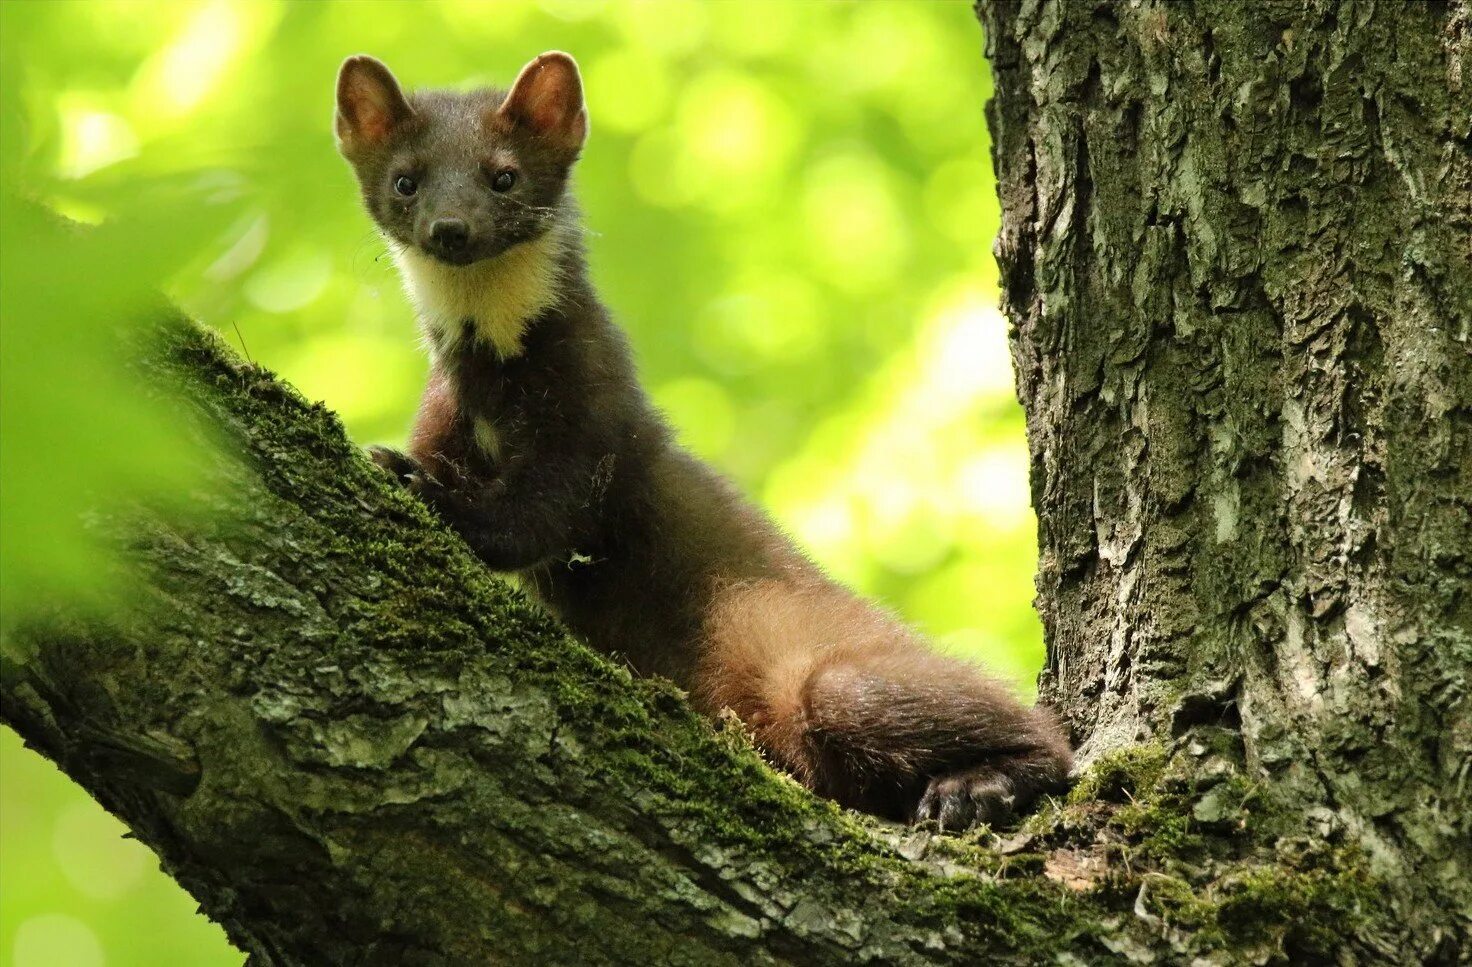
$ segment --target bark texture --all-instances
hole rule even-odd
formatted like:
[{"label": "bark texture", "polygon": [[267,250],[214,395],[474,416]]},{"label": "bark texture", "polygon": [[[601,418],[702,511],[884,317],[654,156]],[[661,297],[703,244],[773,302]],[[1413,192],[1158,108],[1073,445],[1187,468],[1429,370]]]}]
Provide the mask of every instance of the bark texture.
[{"label": "bark texture", "polygon": [[1033,497],[1040,521],[1039,602],[1050,648],[1041,694],[1067,713],[1087,761],[1124,743],[1212,726],[1240,737],[1243,769],[1311,829],[1361,844],[1386,879],[1394,909],[1418,937],[1405,959],[1451,957],[1472,921],[1472,391],[1472,7],[1468,3],[1311,0],[1176,3],[1025,2],[983,6],[997,94],[989,109],[1005,224],[997,245],[1032,458]]}]

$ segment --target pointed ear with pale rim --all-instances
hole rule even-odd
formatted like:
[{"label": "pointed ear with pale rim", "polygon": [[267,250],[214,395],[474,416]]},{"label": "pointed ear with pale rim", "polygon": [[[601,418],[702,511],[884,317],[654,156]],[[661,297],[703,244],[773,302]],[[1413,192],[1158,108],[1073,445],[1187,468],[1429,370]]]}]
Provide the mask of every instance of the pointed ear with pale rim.
[{"label": "pointed ear with pale rim", "polygon": [[588,121],[583,99],[582,83],[576,61],[569,55],[559,51],[550,51],[540,55],[523,68],[496,116],[504,122],[531,132],[545,143],[562,150],[575,153],[585,141],[588,130]]},{"label": "pointed ear with pale rim", "polygon": [[367,55],[347,57],[338,73],[335,129],[342,153],[349,156],[379,147],[387,143],[399,127],[413,117],[413,112],[393,75],[383,63]]}]

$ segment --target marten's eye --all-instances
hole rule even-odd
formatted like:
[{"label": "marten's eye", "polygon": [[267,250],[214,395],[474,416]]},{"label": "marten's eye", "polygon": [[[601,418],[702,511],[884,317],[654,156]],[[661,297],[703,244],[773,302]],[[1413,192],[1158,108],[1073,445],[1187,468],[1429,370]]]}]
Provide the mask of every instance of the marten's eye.
[{"label": "marten's eye", "polygon": [[516,179],[516,172],[510,169],[504,169],[495,174],[492,180],[491,186],[494,191],[503,193],[509,191],[515,183]]},{"label": "marten's eye", "polygon": [[416,194],[418,186],[414,179],[406,175],[400,175],[394,183],[394,189],[400,195],[406,197],[411,197]]}]

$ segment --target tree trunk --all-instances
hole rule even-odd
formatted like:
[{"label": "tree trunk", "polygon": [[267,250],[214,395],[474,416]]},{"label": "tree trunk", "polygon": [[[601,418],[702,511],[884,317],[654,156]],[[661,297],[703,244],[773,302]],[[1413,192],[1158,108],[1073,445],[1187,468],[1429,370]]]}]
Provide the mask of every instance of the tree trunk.
[{"label": "tree trunk", "polygon": [[258,964],[748,963],[1455,962],[1469,947],[1469,718],[1472,413],[1469,120],[1460,86],[1470,28],[1467,5],[1078,3],[999,3],[983,9],[998,94],[991,115],[1006,223],[999,243],[1041,522],[1040,598],[1050,641],[1044,693],[1072,723],[1092,767],[1072,794],[1009,834],[953,839],[849,817],[765,768],[737,729],[711,730],[671,687],[632,676],[568,638],[354,451],[335,420],[192,326],[175,324],[147,362],[149,383],[176,387],[227,445],[192,518],[132,507],[99,525],[119,536],[137,591],[128,614],[104,621],[52,616],[15,631],[0,687],[3,718],[120,816]]},{"label": "tree trunk", "polygon": [[1407,956],[1427,956],[1472,917],[1472,448],[1472,4],[1454,2],[1092,3],[997,3],[984,9],[997,95],[989,110],[1005,223],[998,246],[1020,395],[1026,409],[1041,549],[1038,598],[1050,648],[1040,693],[1065,712],[1088,759],[1143,736],[1180,737],[1203,725],[1240,735],[1244,770],[1310,827],[1363,845],[1420,942]]}]

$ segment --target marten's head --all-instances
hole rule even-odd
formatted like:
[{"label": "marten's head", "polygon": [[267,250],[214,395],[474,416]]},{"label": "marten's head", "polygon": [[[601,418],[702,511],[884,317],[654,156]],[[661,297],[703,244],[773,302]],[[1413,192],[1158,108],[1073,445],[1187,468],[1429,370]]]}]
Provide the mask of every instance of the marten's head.
[{"label": "marten's head", "polygon": [[422,253],[443,264],[463,266],[493,258],[518,245],[548,235],[568,216],[564,199],[570,170],[586,138],[588,126],[579,71],[571,55],[548,51],[525,65],[509,92],[490,89],[466,92],[422,91],[406,96],[389,70],[372,56],[352,56],[342,64],[337,81],[335,129],[340,151],[354,168],[369,212],[387,238],[405,252]]}]

